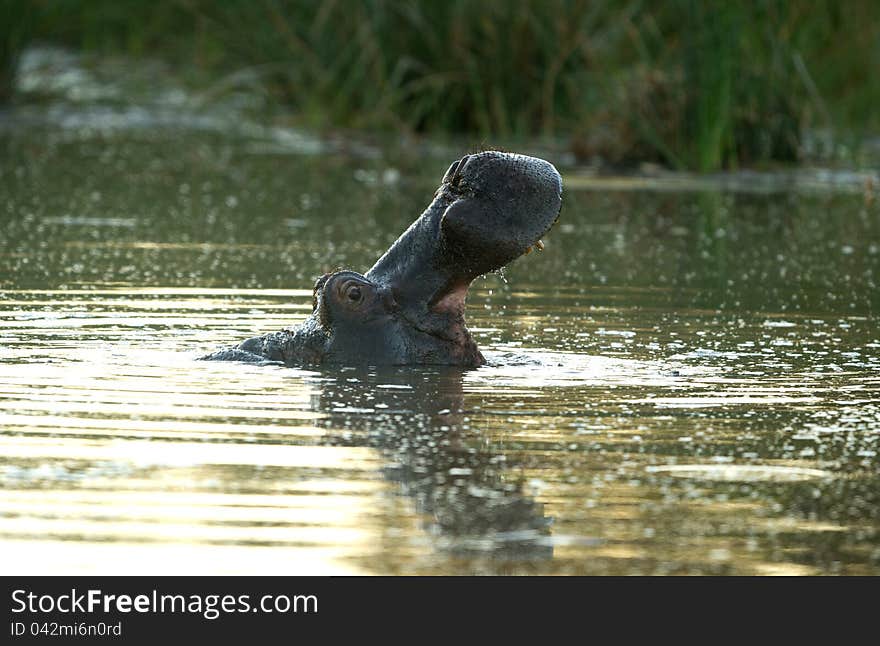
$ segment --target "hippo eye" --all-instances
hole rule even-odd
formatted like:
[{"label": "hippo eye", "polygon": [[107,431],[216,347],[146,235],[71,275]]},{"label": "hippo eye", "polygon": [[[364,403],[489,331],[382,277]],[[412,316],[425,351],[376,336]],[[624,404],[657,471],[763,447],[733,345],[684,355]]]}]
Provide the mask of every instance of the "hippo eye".
[{"label": "hippo eye", "polygon": [[345,291],[345,295],[348,300],[353,303],[357,303],[361,301],[362,297],[362,293],[361,288],[357,285],[349,285]]},{"label": "hippo eye", "polygon": [[334,300],[336,303],[353,310],[359,310],[365,302],[371,302],[372,294],[372,285],[361,277],[353,272],[347,272],[351,277],[344,275],[338,280],[334,281],[332,288]]}]

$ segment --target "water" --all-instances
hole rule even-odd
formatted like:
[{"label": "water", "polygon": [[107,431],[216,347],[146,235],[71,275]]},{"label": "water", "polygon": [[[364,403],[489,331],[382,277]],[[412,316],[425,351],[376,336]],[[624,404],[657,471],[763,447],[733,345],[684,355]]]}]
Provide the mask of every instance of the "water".
[{"label": "water", "polygon": [[467,319],[490,364],[472,372],[435,368],[305,370],[195,360],[217,347],[301,321],[309,311],[313,278],[339,265],[365,271],[427,203],[451,157],[420,148],[382,155],[368,147],[318,143],[283,128],[252,127],[213,116],[192,120],[177,94],[179,121],[160,102],[118,105],[118,94],[96,92],[21,105],[3,118],[0,181],[4,198],[0,236],[0,538],[4,573],[495,574],[879,574],[880,566],[880,332],[877,326],[880,208],[872,193],[853,187],[743,191],[700,186],[611,186],[573,179],[546,247],[473,284]]}]

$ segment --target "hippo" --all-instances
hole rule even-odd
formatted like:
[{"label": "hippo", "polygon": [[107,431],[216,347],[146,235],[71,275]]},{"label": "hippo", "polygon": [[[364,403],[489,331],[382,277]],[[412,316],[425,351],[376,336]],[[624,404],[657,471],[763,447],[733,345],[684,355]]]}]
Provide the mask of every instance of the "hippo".
[{"label": "hippo", "polygon": [[337,365],[445,365],[474,368],[486,363],[465,323],[465,303],[468,289],[474,278],[499,269],[536,247],[543,248],[542,238],[559,219],[563,181],[552,163],[534,157],[498,151],[486,151],[462,157],[450,165],[429,206],[364,275],[347,269],[320,276],[313,288],[313,311],[301,325],[245,340],[236,346],[215,352],[202,359],[282,363],[288,366]]}]

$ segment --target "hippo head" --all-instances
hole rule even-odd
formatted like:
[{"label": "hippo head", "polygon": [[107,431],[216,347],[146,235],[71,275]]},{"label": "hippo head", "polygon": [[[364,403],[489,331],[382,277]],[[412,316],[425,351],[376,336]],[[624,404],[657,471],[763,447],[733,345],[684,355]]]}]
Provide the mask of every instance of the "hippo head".
[{"label": "hippo head", "polygon": [[464,311],[468,287],[476,277],[504,266],[536,246],[558,218],[561,204],[561,177],[552,165],[544,160],[521,155],[491,151],[466,156],[450,165],[432,202],[365,275],[346,270],[324,275],[315,283],[312,314],[298,327],[247,340],[235,348],[208,355],[210,359],[272,360],[291,365],[327,364],[370,365],[441,364],[475,368],[485,362],[465,324]]}]

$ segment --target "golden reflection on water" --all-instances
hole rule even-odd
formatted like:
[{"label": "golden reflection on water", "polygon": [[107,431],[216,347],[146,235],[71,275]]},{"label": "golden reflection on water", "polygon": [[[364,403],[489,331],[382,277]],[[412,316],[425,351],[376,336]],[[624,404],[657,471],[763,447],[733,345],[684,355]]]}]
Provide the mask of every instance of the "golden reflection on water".
[{"label": "golden reflection on water", "polygon": [[[804,360],[762,337],[770,333],[803,349],[813,340],[811,322],[788,316],[784,325],[766,326],[766,314],[745,330],[721,330],[723,348],[710,350],[698,332],[714,328],[705,311],[679,312],[677,321],[659,326],[660,309],[577,306],[565,292],[548,300],[521,288],[505,309],[473,313],[473,327],[490,365],[464,374],[446,370],[322,371],[195,361],[203,352],[297,321],[308,310],[311,291],[120,287],[116,289],[5,291],[0,312],[0,550],[16,556],[3,567],[6,573],[227,573],[298,574],[443,573],[656,574],[671,573],[808,574],[878,572],[877,520],[853,505],[875,506],[878,412],[876,352],[857,354],[845,371],[828,368],[832,361]],[[836,344],[860,349],[877,342],[866,322]],[[474,301],[494,302],[479,290]]]}]

